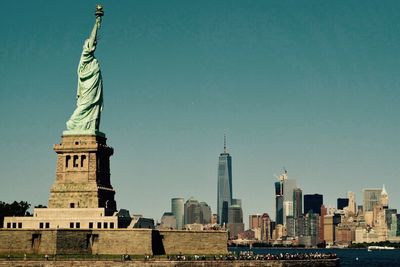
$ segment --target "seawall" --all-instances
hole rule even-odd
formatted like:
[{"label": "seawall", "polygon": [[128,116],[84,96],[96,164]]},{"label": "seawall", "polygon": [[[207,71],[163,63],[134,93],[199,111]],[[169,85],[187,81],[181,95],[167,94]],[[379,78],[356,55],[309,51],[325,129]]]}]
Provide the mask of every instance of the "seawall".
[{"label": "seawall", "polygon": [[0,254],[47,254],[51,255],[55,254],[60,255],[70,254],[81,255],[120,255],[124,254],[135,255],[162,255],[185,254],[227,254],[227,233],[224,231],[187,231],[167,230],[161,231],[149,229],[110,229],[106,230],[60,229],[53,230],[49,229],[38,230],[34,229],[0,229]]}]

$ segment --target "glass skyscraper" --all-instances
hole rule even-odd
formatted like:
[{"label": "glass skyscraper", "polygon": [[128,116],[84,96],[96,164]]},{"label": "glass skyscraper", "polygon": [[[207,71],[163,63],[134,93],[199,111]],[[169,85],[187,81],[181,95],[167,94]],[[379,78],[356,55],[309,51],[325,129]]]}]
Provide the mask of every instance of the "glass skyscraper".
[{"label": "glass skyscraper", "polygon": [[218,223],[221,225],[228,222],[228,209],[232,204],[232,159],[230,155],[226,151],[226,139],[224,136],[224,152],[220,154],[219,158],[218,171],[218,175],[217,198],[217,215]]},{"label": "glass skyscraper", "polygon": [[275,196],[276,204],[275,208],[276,212],[276,219],[275,217],[276,224],[283,224],[283,184],[280,180],[280,182],[275,182]]},{"label": "glass skyscraper", "polygon": [[321,207],[323,204],[323,195],[319,194],[308,194],[304,195],[304,215],[305,215],[311,211],[311,212],[316,214],[321,215]]},{"label": "glass skyscraper", "polygon": [[284,173],[277,177],[280,180],[277,182],[275,182],[275,201],[276,207],[275,205],[276,215],[276,223],[279,224],[286,225],[286,217],[289,216],[293,217],[294,211],[293,213],[294,207],[293,199],[294,197],[293,193],[296,186],[296,180],[288,179],[288,174],[286,169],[284,169]]},{"label": "glass skyscraper", "polygon": [[342,210],[346,207],[350,206],[349,205],[349,199],[347,198],[337,198],[337,209]]},{"label": "glass skyscraper", "polygon": [[[296,180],[290,179],[287,179],[283,180],[283,224],[286,225],[286,217],[289,216],[293,216],[293,194],[294,190],[296,187]],[[287,176],[287,171],[286,173],[286,178]]]},{"label": "glass skyscraper", "polygon": [[302,190],[299,188],[295,188],[293,191],[293,215],[296,219],[302,216],[303,208],[303,201]]},{"label": "glass skyscraper", "polygon": [[174,215],[176,219],[176,229],[181,230],[182,230],[184,221],[184,199],[182,198],[172,198],[171,201],[171,211]]}]

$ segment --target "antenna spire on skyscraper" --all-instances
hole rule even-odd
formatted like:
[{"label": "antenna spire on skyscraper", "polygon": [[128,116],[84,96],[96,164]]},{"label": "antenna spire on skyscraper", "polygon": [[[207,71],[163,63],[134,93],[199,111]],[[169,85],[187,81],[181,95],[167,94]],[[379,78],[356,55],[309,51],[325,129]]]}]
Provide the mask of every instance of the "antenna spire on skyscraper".
[{"label": "antenna spire on skyscraper", "polygon": [[224,132],[224,153],[226,153],[226,135]]}]

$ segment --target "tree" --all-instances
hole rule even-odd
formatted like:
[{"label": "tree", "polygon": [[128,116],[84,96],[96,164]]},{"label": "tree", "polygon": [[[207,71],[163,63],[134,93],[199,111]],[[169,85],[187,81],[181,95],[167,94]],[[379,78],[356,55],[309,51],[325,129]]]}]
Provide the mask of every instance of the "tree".
[{"label": "tree", "polygon": [[18,201],[20,202],[15,201],[10,204],[5,202],[0,201],[0,227],[4,226],[3,225],[4,217],[9,216],[28,216],[31,214],[27,211],[31,205],[28,202],[24,201]]}]

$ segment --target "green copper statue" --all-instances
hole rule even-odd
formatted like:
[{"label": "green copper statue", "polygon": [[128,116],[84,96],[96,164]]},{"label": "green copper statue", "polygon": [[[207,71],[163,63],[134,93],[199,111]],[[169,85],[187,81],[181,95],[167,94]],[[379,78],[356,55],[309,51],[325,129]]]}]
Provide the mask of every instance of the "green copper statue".
[{"label": "green copper statue", "polygon": [[101,25],[101,18],[104,14],[102,6],[98,5],[97,4],[95,16],[96,16],[96,21],[92,31],[90,37],[85,41],[77,72],[78,76],[77,97],[77,107],[66,124],[67,126],[67,131],[64,131],[64,134],[101,134],[99,131],[100,120],[103,103],[103,96],[102,92],[103,88],[102,77],[99,64],[94,55],[97,43],[97,32]]}]

